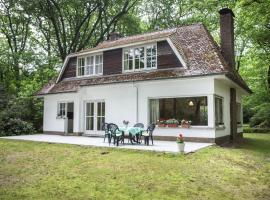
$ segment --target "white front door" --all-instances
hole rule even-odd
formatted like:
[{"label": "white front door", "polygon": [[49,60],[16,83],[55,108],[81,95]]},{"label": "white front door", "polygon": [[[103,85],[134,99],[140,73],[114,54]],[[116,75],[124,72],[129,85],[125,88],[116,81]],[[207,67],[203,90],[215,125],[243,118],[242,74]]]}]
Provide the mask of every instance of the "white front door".
[{"label": "white front door", "polygon": [[87,101],[85,104],[85,133],[88,134],[102,134],[102,126],[105,121],[105,102],[103,101]]}]

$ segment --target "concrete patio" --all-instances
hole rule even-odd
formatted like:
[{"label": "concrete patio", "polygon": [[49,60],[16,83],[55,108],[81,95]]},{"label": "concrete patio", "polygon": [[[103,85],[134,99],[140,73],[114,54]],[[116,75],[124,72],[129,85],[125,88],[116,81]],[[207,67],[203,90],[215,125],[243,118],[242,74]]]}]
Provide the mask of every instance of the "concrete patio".
[{"label": "concrete patio", "polygon": [[[130,149],[143,150],[162,152],[177,153],[178,151],[177,145],[176,142],[168,141],[160,141],[156,140],[155,139],[153,147],[152,145],[146,146],[143,144],[135,144],[133,145],[125,143],[123,146],[122,144],[117,147],[112,144],[109,146],[108,142],[103,143],[103,138],[99,137],[94,137],[72,136],[68,136],[52,135],[40,134],[37,134],[33,135],[28,135],[14,136],[2,137],[0,138],[18,140],[22,140],[42,142],[56,143],[71,144],[89,146],[105,147],[120,148]],[[194,152],[206,147],[213,145],[212,143],[207,143],[189,142],[185,142],[185,153],[187,153]]]}]

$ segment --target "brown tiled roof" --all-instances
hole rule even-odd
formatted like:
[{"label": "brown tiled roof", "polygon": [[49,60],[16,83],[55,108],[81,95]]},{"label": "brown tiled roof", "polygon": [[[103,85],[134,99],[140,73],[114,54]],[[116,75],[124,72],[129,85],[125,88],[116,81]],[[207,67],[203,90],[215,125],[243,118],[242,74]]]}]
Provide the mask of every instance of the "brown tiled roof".
[{"label": "brown tiled roof", "polygon": [[94,48],[84,51],[90,52],[99,49],[115,47],[136,42],[145,41],[166,37],[170,39],[187,65],[187,68],[173,68],[165,70],[155,70],[121,74],[96,77],[65,79],[58,83],[50,83],[37,93],[39,95],[66,92],[76,92],[80,86],[104,84],[117,83],[124,82],[163,79],[187,77],[192,76],[198,76],[218,74],[225,74],[232,80],[250,93],[250,90],[239,74],[235,71],[230,70],[226,62],[221,54],[218,46],[214,41],[212,37],[202,24],[194,24],[196,25],[185,26],[172,29],[128,37],[113,41],[104,42]]},{"label": "brown tiled roof", "polygon": [[165,38],[169,36],[177,30],[177,28],[173,28],[171,29],[167,29],[165,30],[148,33],[141,34],[127,37],[124,37],[117,40],[111,41],[105,41],[101,43],[97,46],[93,48],[89,49],[87,49],[71,54],[74,55],[86,52],[90,52],[107,48],[111,48],[115,47],[129,44],[137,42],[142,42],[146,41],[155,40],[162,38]]}]

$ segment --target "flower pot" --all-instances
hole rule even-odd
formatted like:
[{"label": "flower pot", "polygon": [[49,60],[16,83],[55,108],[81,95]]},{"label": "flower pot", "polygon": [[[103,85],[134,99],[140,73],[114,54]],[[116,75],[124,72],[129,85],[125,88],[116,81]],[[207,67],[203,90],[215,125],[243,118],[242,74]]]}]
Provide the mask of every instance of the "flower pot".
[{"label": "flower pot", "polygon": [[190,125],[188,124],[182,124],[181,127],[184,128],[190,128]]},{"label": "flower pot", "polygon": [[185,143],[177,143],[179,152],[182,153],[184,152]]},{"label": "flower pot", "polygon": [[158,127],[166,127],[166,124],[158,124]]},{"label": "flower pot", "polygon": [[168,127],[175,128],[179,126],[176,124],[168,124]]}]

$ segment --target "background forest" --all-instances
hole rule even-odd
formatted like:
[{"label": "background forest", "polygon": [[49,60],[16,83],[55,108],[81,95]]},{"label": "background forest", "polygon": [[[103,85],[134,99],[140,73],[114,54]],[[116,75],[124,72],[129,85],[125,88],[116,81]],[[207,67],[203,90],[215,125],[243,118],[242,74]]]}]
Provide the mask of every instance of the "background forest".
[{"label": "background forest", "polygon": [[42,99],[38,99],[34,95],[43,85],[56,77],[66,56],[70,53],[95,46],[108,38],[108,34],[115,31],[125,36],[200,22],[206,26],[219,44],[219,15],[218,10],[224,7],[229,7],[235,12],[236,68],[252,89],[253,94],[244,99],[244,122],[253,127],[270,127],[270,0],[156,0],[21,0],[0,0],[0,135],[23,134],[40,131],[42,127],[42,116],[43,104]]}]

